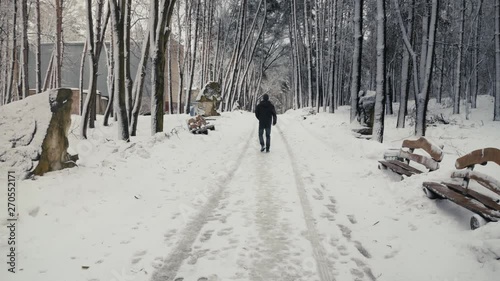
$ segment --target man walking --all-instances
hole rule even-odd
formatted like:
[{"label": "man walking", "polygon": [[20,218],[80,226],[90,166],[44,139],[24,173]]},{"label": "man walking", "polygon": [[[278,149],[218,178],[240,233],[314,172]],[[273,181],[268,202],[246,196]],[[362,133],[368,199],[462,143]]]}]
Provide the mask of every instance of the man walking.
[{"label": "man walking", "polygon": [[[276,111],[274,106],[269,100],[268,94],[264,94],[263,99],[257,106],[255,111],[255,115],[259,122],[259,139],[261,147],[261,151],[262,153],[265,149],[268,153],[270,148],[270,144],[271,124],[276,126],[277,118]],[[266,142],[264,142],[263,134],[265,130],[266,136]]]}]

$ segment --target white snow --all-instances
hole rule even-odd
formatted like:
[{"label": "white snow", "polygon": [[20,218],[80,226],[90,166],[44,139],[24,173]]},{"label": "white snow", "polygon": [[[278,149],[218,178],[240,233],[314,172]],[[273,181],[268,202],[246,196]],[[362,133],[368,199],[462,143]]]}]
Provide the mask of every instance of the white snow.
[{"label": "white snow", "polygon": [[7,169],[16,171],[23,174],[33,168],[33,159],[41,153],[41,148],[51,119],[52,113],[49,106],[49,97],[50,91],[37,95],[31,96],[23,100],[0,107],[0,170],[2,171]]},{"label": "white snow", "polygon": [[[129,143],[112,140],[116,134],[114,124],[108,128],[100,126],[89,131],[89,140],[79,140],[76,135],[79,117],[74,116],[69,152],[80,154],[79,167],[50,173],[45,176],[18,182],[17,274],[7,273],[7,210],[6,201],[7,171],[1,169],[0,230],[0,280],[77,281],[111,281],[174,280],[181,277],[185,280],[264,280],[297,281],[356,280],[419,281],[423,280],[484,281],[498,280],[500,272],[500,223],[490,223],[474,231],[469,228],[470,212],[447,201],[431,201],[421,190],[421,182],[449,180],[456,158],[476,149],[500,146],[500,123],[492,121],[492,98],[480,96],[478,109],[472,110],[470,120],[451,114],[451,108],[430,103],[430,113],[452,118],[454,124],[429,127],[426,137],[444,145],[444,157],[439,170],[398,180],[387,171],[378,170],[377,165],[387,148],[400,148],[403,140],[413,135],[413,128],[395,129],[396,116],[387,116],[384,144],[355,138],[350,131],[348,107],[340,107],[335,114],[321,113],[308,116],[308,110],[289,111],[278,118],[278,125],[272,128],[271,153],[260,153],[257,134],[257,121],[252,113],[236,111],[214,118],[215,130],[206,135],[192,135],[187,130],[187,115],[165,116],[166,133],[149,136],[150,117],[141,117],[137,136]],[[498,179],[500,167],[494,164],[476,169]]]}]

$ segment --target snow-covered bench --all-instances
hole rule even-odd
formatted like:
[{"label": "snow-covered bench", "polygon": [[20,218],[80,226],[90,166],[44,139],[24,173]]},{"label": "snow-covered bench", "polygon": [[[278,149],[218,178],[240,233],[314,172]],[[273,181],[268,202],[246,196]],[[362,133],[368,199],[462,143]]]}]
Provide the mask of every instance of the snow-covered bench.
[{"label": "snow-covered bench", "polygon": [[[439,183],[433,182],[423,182],[423,189],[429,199],[447,199],[475,213],[470,220],[471,229],[475,229],[491,221],[500,221],[500,181],[492,177],[480,172],[474,171],[475,165],[486,165],[489,161],[500,165],[500,150],[495,148],[486,148],[476,150],[457,159],[455,164],[456,170],[451,175],[451,179],[458,179],[461,183],[453,183],[443,182]],[[469,188],[469,184],[470,180],[474,180],[481,186],[491,191],[491,196],[485,194]]]},{"label": "snow-covered bench", "polygon": [[[388,169],[402,176],[410,176],[424,172],[422,170],[410,165],[410,160],[421,165],[430,171],[438,170],[439,166],[439,162],[441,162],[443,158],[442,146],[439,146],[432,143],[424,137],[421,137],[415,140],[409,139],[403,141],[401,149],[393,149],[389,150],[384,153],[384,160],[379,160],[379,169]],[[414,154],[415,149],[420,149],[426,152],[428,155]]]}]

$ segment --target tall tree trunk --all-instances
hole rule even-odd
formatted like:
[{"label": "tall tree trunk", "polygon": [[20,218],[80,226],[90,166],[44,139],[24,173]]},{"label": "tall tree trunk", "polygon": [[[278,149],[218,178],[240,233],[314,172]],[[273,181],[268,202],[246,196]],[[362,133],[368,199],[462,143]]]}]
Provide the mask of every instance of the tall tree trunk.
[{"label": "tall tree trunk", "polygon": [[229,63],[227,71],[225,77],[228,82],[224,82],[223,91],[222,90],[223,99],[225,96],[225,106],[224,110],[226,111],[230,110],[232,106],[231,102],[233,99],[233,91],[236,74],[243,51],[243,40],[246,15],[247,7],[247,0],[241,0],[242,3],[240,7],[238,26],[237,42],[233,51],[232,57]]},{"label": "tall tree trunk", "polygon": [[387,115],[393,115],[393,99],[392,90],[393,86],[392,81],[393,81],[392,77],[393,71],[393,67],[389,66],[385,77],[385,84],[386,82],[385,91],[385,103],[386,103],[385,107],[385,111]]},{"label": "tall tree trunk", "polygon": [[[115,93],[114,80],[114,56],[113,49],[114,51],[113,40],[113,33],[110,33],[111,38],[109,51],[106,50],[106,55],[108,72],[107,81],[107,86],[109,95],[108,100],[103,119],[103,126],[109,126],[109,117],[113,114],[114,100]],[[107,49],[107,45],[105,43],[104,46]]]},{"label": "tall tree trunk", "polygon": [[477,108],[477,98],[479,87],[478,63],[479,51],[479,46],[481,26],[482,10],[483,0],[480,0],[478,6],[478,14],[476,23],[476,27],[474,33],[474,46],[472,56],[472,63],[474,70],[473,69],[472,91],[471,89],[472,94],[471,99],[471,108]]},{"label": "tall tree trunk", "polygon": [[9,72],[9,75],[7,83],[8,83],[6,97],[6,102],[4,103],[10,103],[12,100],[13,87],[14,81],[14,75],[15,65],[17,54],[16,50],[17,46],[16,24],[17,20],[17,11],[18,9],[16,1],[12,2],[14,12],[12,16],[13,17],[12,30],[12,35],[11,60]]},{"label": "tall tree trunk", "polygon": [[28,44],[28,27],[27,0],[21,0],[21,50],[21,54],[20,67],[19,71],[20,75],[21,93],[19,93],[19,97],[25,98],[29,95],[28,64],[29,47]]},{"label": "tall tree trunk", "polygon": [[40,15],[40,0],[36,0],[36,68],[35,73],[36,71],[36,76],[35,89],[36,93],[40,93],[42,90],[41,68],[41,36]]},{"label": "tall tree trunk", "polygon": [[385,94],[386,90],[385,88],[386,84],[385,81],[386,77],[385,46],[385,28],[386,24],[385,7],[385,0],[377,0],[377,63],[376,86],[376,98],[374,112],[373,139],[381,143],[383,142],[385,110]]},{"label": "tall tree trunk", "polygon": [[406,49],[410,54],[411,60],[412,58],[413,80],[412,78],[414,90],[415,95],[420,92],[419,82],[418,79],[419,75],[418,73],[417,56],[414,51],[410,38],[406,29],[402,18],[398,0],[394,0],[395,7],[396,9],[396,13],[399,24],[403,37],[403,41],[405,45]]},{"label": "tall tree trunk", "polygon": [[440,68],[439,66],[440,72],[439,77],[437,90],[436,97],[436,102],[440,104],[441,104],[442,100],[442,89],[444,77],[444,70],[446,55],[446,49],[445,51],[446,45],[446,39],[445,42],[442,46],[441,51],[441,57]]},{"label": "tall tree trunk", "polygon": [[361,77],[362,41],[362,25],[363,19],[362,15],[363,5],[363,0],[354,0],[354,45],[352,67],[351,94],[351,108],[350,119],[351,123],[357,118],[358,110],[358,94],[360,90]]},{"label": "tall tree trunk", "polygon": [[176,0],[162,0],[159,6],[156,0],[151,0],[150,21],[150,28],[151,51],[150,49],[152,67],[151,74],[152,83],[151,96],[151,133],[153,135],[159,132],[163,132],[164,112],[164,105],[165,83],[164,79],[165,57],[166,42],[168,42],[168,39],[170,27],[170,21],[174,5]]},{"label": "tall tree trunk", "polygon": [[51,79],[53,75],[54,68],[54,64],[55,54],[54,51],[51,55],[49,62],[44,80],[43,87],[42,86],[43,91],[47,90],[50,86],[51,88]]},{"label": "tall tree trunk", "polygon": [[495,99],[494,116],[493,121],[500,121],[500,0],[496,0],[495,3],[495,68],[496,72],[495,77]]},{"label": "tall tree trunk", "polygon": [[197,51],[198,41],[198,32],[199,26],[198,19],[200,12],[200,1],[202,0],[197,0],[196,5],[195,28],[193,42],[194,40],[194,47],[192,51],[190,49],[190,52],[192,52],[191,56],[191,60],[189,70],[190,70],[189,75],[189,81],[187,85],[186,92],[185,109],[185,113],[189,115],[190,114],[190,110],[191,96],[194,74],[196,66],[196,61],[198,50]]},{"label": "tall tree trunk", "polygon": [[172,72],[172,45],[173,45],[172,41],[169,41],[168,45],[167,56],[167,62],[168,70],[167,68],[168,82],[168,112],[171,116],[173,113],[173,108],[172,104],[173,100],[173,96],[172,77],[173,79]]},{"label": "tall tree trunk", "polygon": [[63,0],[55,0],[56,12],[56,43],[55,72],[55,87],[57,88],[61,87],[62,75],[62,36],[63,28],[62,30],[63,12],[63,6],[62,4]]},{"label": "tall tree trunk", "polygon": [[[410,52],[405,48],[403,52],[403,57],[402,61],[400,97],[399,109],[397,123],[397,128],[405,128],[405,121],[407,113],[408,95],[410,88]],[[410,41],[413,36],[413,24],[414,10],[415,0],[412,0],[409,6],[407,31]]]},{"label": "tall tree trunk", "polygon": [[189,44],[190,40],[188,40],[188,31],[185,32],[185,40],[184,44],[185,48],[181,58],[181,49],[182,41],[181,43],[182,31],[182,27],[183,25],[186,29],[187,23],[188,2],[184,5],[185,7],[185,13],[184,24],[181,24],[180,13],[180,5],[177,5],[177,24],[179,37],[179,41],[177,47],[177,62],[178,70],[179,78],[178,76],[179,85],[177,99],[177,113],[181,113],[182,108],[181,103],[184,89],[184,73],[188,61],[187,58],[187,48]]},{"label": "tall tree trunk", "polygon": [[433,66],[434,59],[435,41],[435,37],[437,25],[437,18],[439,2],[438,0],[432,0],[431,17],[429,27],[428,47],[426,53],[427,57],[426,62],[426,67],[424,77],[425,78],[422,90],[418,93],[416,103],[417,111],[417,115],[415,129],[415,136],[425,136],[426,128],[426,123],[427,107],[429,99],[429,94],[431,85],[431,81]]},{"label": "tall tree trunk", "polygon": [[80,134],[82,138],[87,138],[87,127],[94,128],[95,126],[96,104],[96,97],[99,60],[107,24],[110,14],[106,14],[104,25],[102,24],[103,14],[104,0],[98,0],[95,21],[95,23],[92,14],[92,0],[87,0],[87,42],[89,61],[89,84],[87,89],[87,93],[84,105],[82,109],[82,115],[80,127]]},{"label": "tall tree trunk", "polygon": [[130,44],[131,38],[130,34],[131,28],[131,20],[132,0],[126,0],[125,6],[126,12],[125,10],[124,29],[124,56],[125,78],[125,94],[126,98],[125,100],[128,122],[129,120],[129,124],[132,123],[131,118],[133,107],[133,103],[132,99],[133,95],[132,89],[133,85],[133,81],[131,77],[130,62]]},{"label": "tall tree trunk", "polygon": [[316,111],[319,112],[320,105],[321,99],[321,85],[322,81],[321,77],[322,73],[322,57],[321,53],[322,47],[322,39],[320,31],[321,17],[322,11],[318,2],[318,0],[314,0],[314,8],[316,14],[314,20],[315,25],[314,28],[315,35],[316,51],[315,67],[316,73],[315,71],[316,96],[315,100],[316,104]]},{"label": "tall tree trunk", "polygon": [[293,29],[295,40],[295,47],[297,71],[297,84],[298,90],[296,94],[297,96],[297,108],[300,108],[304,106],[303,103],[303,84],[302,77],[301,72],[302,74],[302,65],[300,61],[300,52],[299,45],[301,41],[301,39],[299,35],[299,29],[297,15],[297,1],[299,0],[293,0],[293,7],[292,11],[293,23],[294,28]]},{"label": "tall tree trunk", "polygon": [[309,18],[309,14],[307,6],[309,1],[304,0],[304,31],[306,52],[307,74],[307,85],[308,97],[307,95],[308,101],[308,107],[313,107],[313,97],[312,76],[312,51],[311,47],[312,43],[312,37],[310,33]]},{"label": "tall tree trunk", "polygon": [[[298,108],[297,101],[298,89],[297,85],[298,81],[297,80],[298,76],[297,69],[297,65],[296,61],[297,55],[295,51],[295,45],[297,44],[295,36],[293,34],[293,13],[292,15],[289,19],[288,30],[290,41],[291,50],[290,51],[291,56],[290,58],[292,62],[292,74],[291,81],[292,79],[291,85],[292,85],[291,89],[293,94],[293,103],[292,107],[293,109],[297,109]],[[293,1],[290,1],[291,8],[292,14],[293,12]]]},{"label": "tall tree trunk", "polygon": [[415,79],[419,79],[420,87],[421,90],[425,82],[424,81],[424,76],[426,65],[426,58],[427,58],[426,54],[428,45],[429,25],[429,15],[428,4],[429,0],[423,0],[422,3],[422,35],[421,42],[420,65],[420,70],[419,72],[421,76]]},{"label": "tall tree trunk", "polygon": [[462,64],[463,48],[464,34],[465,18],[466,0],[461,0],[461,14],[460,18],[459,37],[456,68],[455,75],[455,87],[453,105],[453,114],[460,114],[460,98],[462,83]]},{"label": "tall tree trunk", "polygon": [[125,105],[125,84],[124,49],[124,34],[125,2],[122,0],[109,0],[110,6],[113,31],[114,51],[114,82],[115,86],[114,109],[117,119],[117,127],[118,139],[121,140],[129,141],[128,120]]},{"label": "tall tree trunk", "polygon": [[84,80],[85,64],[87,55],[88,47],[88,40],[86,40],[84,44],[82,53],[81,57],[80,66],[79,88],[79,110],[78,114],[82,116],[84,105],[83,95],[84,89]]},{"label": "tall tree trunk", "polygon": [[146,75],[147,65],[149,55],[150,47],[150,33],[148,32],[143,42],[141,54],[141,59],[138,67],[132,92],[134,98],[133,102],[133,106],[131,120],[129,129],[131,136],[136,136],[137,130],[138,119],[142,103],[144,79]]},{"label": "tall tree trunk", "polygon": [[330,8],[330,18],[334,18],[331,21],[332,25],[330,35],[330,48],[329,46],[330,54],[329,59],[330,61],[329,66],[330,68],[328,76],[329,78],[328,86],[329,102],[330,106],[329,109],[330,114],[335,112],[336,98],[334,91],[334,84],[336,80],[335,73],[337,69],[336,63],[337,55],[336,57],[337,31],[337,5],[338,1],[334,0]]}]

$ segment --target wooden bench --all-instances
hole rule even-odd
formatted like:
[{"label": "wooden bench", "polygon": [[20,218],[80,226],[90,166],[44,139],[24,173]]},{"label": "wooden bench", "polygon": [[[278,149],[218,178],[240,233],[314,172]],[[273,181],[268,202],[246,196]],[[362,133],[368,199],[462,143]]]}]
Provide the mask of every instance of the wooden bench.
[{"label": "wooden bench", "polygon": [[[486,148],[474,151],[457,159],[455,164],[456,170],[451,175],[451,179],[457,179],[462,182],[460,184],[445,182],[438,183],[434,182],[423,182],[423,189],[428,198],[433,199],[447,199],[464,208],[474,213],[470,220],[470,226],[473,230],[491,221],[500,221],[500,186],[500,182],[492,177],[474,170],[476,165],[485,165],[489,162],[493,162],[500,166],[500,150],[495,148]],[[498,198],[494,198],[477,191],[469,189],[470,180],[474,180],[481,186],[498,195]]]},{"label": "wooden bench", "polygon": [[[384,160],[379,160],[379,169],[388,169],[402,176],[410,176],[423,173],[423,171],[410,165],[410,161],[418,163],[422,165],[430,171],[438,170],[439,166],[439,162],[441,162],[443,158],[442,146],[438,146],[432,143],[424,137],[420,137],[419,139],[413,140],[408,139],[403,141],[401,149],[389,150],[384,153]],[[414,154],[415,149],[420,149],[426,152],[427,155]]]}]

